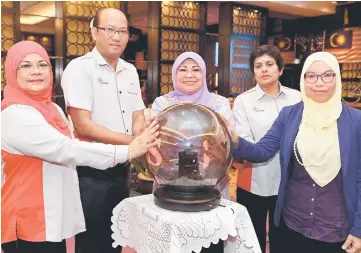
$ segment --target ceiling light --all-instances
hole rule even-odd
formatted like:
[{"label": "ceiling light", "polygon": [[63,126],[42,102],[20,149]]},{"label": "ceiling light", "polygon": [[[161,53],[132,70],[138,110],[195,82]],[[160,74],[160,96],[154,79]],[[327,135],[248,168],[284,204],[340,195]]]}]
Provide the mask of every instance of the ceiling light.
[{"label": "ceiling light", "polygon": [[49,17],[55,17],[55,3],[53,2],[40,2],[34,5],[33,5],[27,9],[22,14],[20,18],[20,23],[22,24],[31,25],[39,23],[49,19]]},{"label": "ceiling light", "polygon": [[20,23],[22,24],[29,25],[33,25],[44,21],[50,18],[46,17],[38,16],[29,16],[21,15],[20,19]]}]

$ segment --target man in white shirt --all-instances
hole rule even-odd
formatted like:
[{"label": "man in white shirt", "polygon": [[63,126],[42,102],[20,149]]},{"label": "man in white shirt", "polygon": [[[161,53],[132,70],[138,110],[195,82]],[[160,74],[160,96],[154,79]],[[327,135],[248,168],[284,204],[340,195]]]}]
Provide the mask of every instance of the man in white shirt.
[{"label": "man in white shirt", "polygon": [[[301,101],[301,96],[299,91],[288,88],[281,85],[278,80],[283,71],[284,65],[279,49],[273,46],[264,45],[255,49],[250,56],[250,67],[257,82],[257,86],[238,96],[235,100],[233,109],[236,127],[239,136],[253,143],[258,142],[266,133],[270,128],[284,106],[292,105]],[[265,163],[259,164],[252,164],[246,163],[243,169],[239,169],[238,174],[237,202],[246,206],[252,220],[263,253],[265,253],[266,247],[266,224],[267,214],[269,211],[269,223],[270,253],[277,253],[277,247],[281,247],[273,221],[273,215],[279,188],[281,172],[278,152],[272,159]]]},{"label": "man in white shirt", "polygon": [[[142,100],[138,74],[134,66],[119,58],[123,52],[129,39],[128,22],[126,17],[120,10],[109,8],[98,11],[93,21],[91,30],[95,45],[94,49],[87,54],[71,61],[64,71],[61,84],[63,89],[68,113],[71,117],[76,134],[79,138],[94,142],[98,142],[110,144],[129,144],[133,138],[132,134],[139,135],[145,122],[143,110],[145,106]],[[86,232],[76,235],[76,253],[119,253],[121,249],[112,247],[111,228],[111,222],[112,210],[120,201],[129,196],[129,163],[124,163],[101,172],[89,167],[77,167],[81,194],[86,224]]]}]

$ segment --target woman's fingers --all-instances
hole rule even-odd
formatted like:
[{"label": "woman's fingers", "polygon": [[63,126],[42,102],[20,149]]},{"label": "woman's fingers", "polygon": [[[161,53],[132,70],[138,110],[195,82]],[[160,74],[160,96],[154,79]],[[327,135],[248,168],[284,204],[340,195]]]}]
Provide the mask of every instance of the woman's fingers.
[{"label": "woman's fingers", "polygon": [[153,147],[157,145],[157,142],[155,141],[153,142],[148,144],[147,147],[148,150]]},{"label": "woman's fingers", "polygon": [[156,124],[157,126],[157,120],[153,119],[155,120],[150,121],[147,127],[146,128],[148,129],[153,128]]},{"label": "woman's fingers", "polygon": [[159,134],[159,132],[157,132],[153,133],[148,139],[148,142],[152,142],[156,140],[156,139]]},{"label": "woman's fingers", "polygon": [[226,124],[227,126],[231,126],[232,125],[229,119],[224,116],[225,115],[220,114],[221,117]]}]

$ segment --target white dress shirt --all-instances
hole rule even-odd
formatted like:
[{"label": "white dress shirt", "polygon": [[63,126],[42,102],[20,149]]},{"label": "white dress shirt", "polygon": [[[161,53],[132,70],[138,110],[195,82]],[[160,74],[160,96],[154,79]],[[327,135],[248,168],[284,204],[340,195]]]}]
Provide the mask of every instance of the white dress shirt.
[{"label": "white dress shirt", "polygon": [[[299,91],[285,87],[280,84],[280,93],[275,97],[270,96],[265,93],[258,84],[255,87],[241,94],[235,99],[233,111],[234,113],[235,123],[239,136],[253,143],[257,143],[268,131],[278,116],[283,107],[295,104],[301,101],[301,95]],[[248,179],[251,181],[251,187],[250,192],[260,196],[270,196],[277,195],[280,182],[280,177],[281,173],[280,169],[279,152],[277,152],[276,155],[267,162],[263,163],[253,163],[251,178]]]},{"label": "white dress shirt", "polygon": [[111,67],[95,48],[91,52],[81,57],[75,59],[71,61],[63,72],[61,84],[63,89],[66,106],[87,110],[91,112],[92,121],[109,129],[118,133],[132,135],[132,118],[133,112],[145,109],[144,103],[142,99],[138,75],[135,66],[119,58],[117,65],[115,70]]},{"label": "white dress shirt", "polygon": [[[9,242],[19,238],[30,241],[37,241],[41,238],[46,241],[59,242],[76,234],[85,231],[84,217],[81,203],[76,165],[91,166],[98,169],[104,170],[117,164],[126,162],[128,158],[128,145],[109,145],[98,143],[92,143],[82,142],[64,135],[51,126],[40,112],[33,107],[15,104],[8,107],[2,111],[2,128],[1,135],[2,157],[2,237]],[[57,107],[65,122],[66,118],[61,109]]]}]

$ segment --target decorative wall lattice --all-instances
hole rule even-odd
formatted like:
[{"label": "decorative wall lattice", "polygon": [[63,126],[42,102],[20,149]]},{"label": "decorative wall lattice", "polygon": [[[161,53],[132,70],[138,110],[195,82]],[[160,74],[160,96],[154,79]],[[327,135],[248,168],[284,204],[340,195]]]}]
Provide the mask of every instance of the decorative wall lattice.
[{"label": "decorative wall lattice", "polygon": [[162,2],[161,6],[160,35],[161,42],[160,55],[159,60],[160,58],[160,89],[161,95],[165,94],[173,90],[171,74],[172,63],[182,52],[190,51],[199,53],[200,35],[202,31],[202,18],[204,15],[203,10],[201,7],[202,3],[190,2],[178,2],[171,1],[167,2]]},{"label": "decorative wall lattice", "polygon": [[232,94],[239,94],[253,87],[255,84],[252,72],[249,65],[249,58],[252,50],[260,45],[261,37],[266,35],[266,17],[265,13],[259,10],[250,8],[246,8],[238,6],[233,6],[233,19],[231,40],[230,61],[230,90]]},{"label": "decorative wall lattice", "polygon": [[341,64],[341,74],[343,79],[361,79],[361,62],[359,63],[345,63]]},{"label": "decorative wall lattice", "polygon": [[193,2],[180,2],[170,1],[168,2],[162,2],[161,7],[161,22],[162,26],[167,26],[172,27],[192,29],[200,29],[200,17],[201,19],[200,11],[200,7],[199,3]]},{"label": "decorative wall lattice", "polygon": [[113,8],[120,9],[120,1],[68,1],[63,3],[64,13],[65,13],[64,22],[66,42],[65,43],[65,52],[66,58],[64,63],[67,64],[70,60],[83,55],[91,51],[94,46],[94,42],[91,37],[90,21],[96,14],[99,9],[106,8]]},{"label": "decorative wall lattice", "polygon": [[113,8],[120,9],[120,2],[118,1],[67,1],[65,10],[66,16],[78,17],[93,18],[98,10],[104,8]]},{"label": "decorative wall lattice", "polygon": [[342,83],[342,98],[345,102],[350,104],[359,103],[361,102],[361,85],[359,81],[347,81]]},{"label": "decorative wall lattice", "polygon": [[269,17],[268,22],[270,22],[270,23],[268,27],[269,28],[268,32],[268,36],[275,35],[281,35],[282,33],[282,19],[274,18],[270,18]]},{"label": "decorative wall lattice", "polygon": [[165,94],[173,90],[172,79],[172,64],[161,64],[160,68],[161,82],[161,91],[160,89],[161,94]]},{"label": "decorative wall lattice", "polygon": [[5,70],[4,65],[5,67],[5,57],[1,57],[1,89],[2,91],[5,86],[6,84]]},{"label": "decorative wall lattice", "polygon": [[[1,1],[1,7],[2,11],[1,20],[1,52],[6,53],[15,42],[15,7],[13,2],[7,1]],[[5,58],[4,54],[2,54],[1,61],[1,89],[3,89],[6,83],[5,73],[4,68],[5,62]]]},{"label": "decorative wall lattice", "polygon": [[66,53],[67,57],[72,56],[81,56],[87,53],[93,49],[94,43],[91,38],[90,22],[86,21],[74,20],[66,19],[66,33],[67,37],[66,46]]},{"label": "decorative wall lattice", "polygon": [[361,101],[361,62],[355,63],[344,63],[340,64],[341,69],[342,83],[342,97],[345,102],[351,104],[360,103]]},{"label": "decorative wall lattice", "polygon": [[261,24],[262,22],[262,13],[258,11],[256,13],[256,10],[252,11],[252,10],[243,9],[239,7],[234,6],[233,11],[233,33],[238,34],[242,34],[256,36],[261,36],[261,32],[262,28]]},{"label": "decorative wall lattice", "polygon": [[175,31],[169,30],[161,30],[161,60],[163,61],[170,60],[174,61],[177,57],[177,56],[183,52],[188,51],[199,52],[199,35],[195,33]]},{"label": "decorative wall lattice", "polygon": [[[8,51],[10,47],[14,44],[15,39],[14,26],[15,23],[14,16],[10,8],[10,12],[4,12],[2,16],[1,17],[1,51]],[[2,8],[4,8],[3,6],[3,2],[1,2]],[[4,2],[6,3],[8,3],[9,2]]]}]

